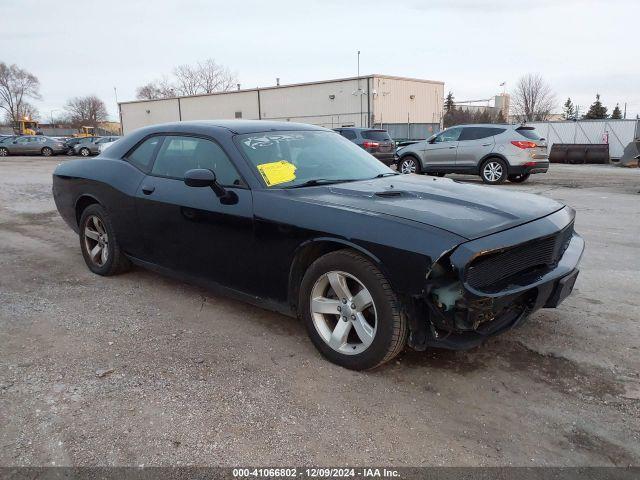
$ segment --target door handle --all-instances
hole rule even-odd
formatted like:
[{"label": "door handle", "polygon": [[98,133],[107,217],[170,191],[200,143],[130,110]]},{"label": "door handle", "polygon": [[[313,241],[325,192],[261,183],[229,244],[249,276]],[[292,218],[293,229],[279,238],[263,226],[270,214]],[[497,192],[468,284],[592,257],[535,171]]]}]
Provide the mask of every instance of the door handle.
[{"label": "door handle", "polygon": [[484,143],[486,144],[482,144],[482,146],[489,146],[492,144],[490,143]]},{"label": "door handle", "polygon": [[450,146],[447,148],[452,149],[456,148],[456,146]]},{"label": "door handle", "polygon": [[155,191],[155,186],[142,186],[142,191],[145,195],[149,195]]}]

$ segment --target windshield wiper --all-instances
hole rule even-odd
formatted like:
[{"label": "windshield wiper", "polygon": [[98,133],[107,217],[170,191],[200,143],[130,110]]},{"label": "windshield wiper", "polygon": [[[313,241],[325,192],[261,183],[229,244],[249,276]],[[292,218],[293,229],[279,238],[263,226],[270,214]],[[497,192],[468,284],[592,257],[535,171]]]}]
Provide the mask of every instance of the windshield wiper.
[{"label": "windshield wiper", "polygon": [[327,185],[332,184],[349,182],[361,180],[359,179],[312,179],[297,185],[289,186],[282,187],[288,189],[305,187],[321,185]]},{"label": "windshield wiper", "polygon": [[388,176],[396,176],[401,174],[397,172],[384,172],[386,173],[381,173],[375,176],[374,178],[382,178]]}]

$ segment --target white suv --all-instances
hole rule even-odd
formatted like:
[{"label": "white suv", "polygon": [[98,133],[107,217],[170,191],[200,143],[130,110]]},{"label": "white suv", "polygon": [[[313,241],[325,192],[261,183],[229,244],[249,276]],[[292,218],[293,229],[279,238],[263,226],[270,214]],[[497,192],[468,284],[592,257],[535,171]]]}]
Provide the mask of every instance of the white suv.
[{"label": "white suv", "polygon": [[507,180],[518,183],[526,181],[531,174],[547,172],[549,166],[546,141],[538,136],[533,127],[521,125],[487,124],[476,124],[472,125],[460,125],[449,128],[423,141],[409,145],[398,150],[398,170],[403,173],[424,173],[442,176],[448,173],[479,174],[484,182],[490,184],[498,184]]}]

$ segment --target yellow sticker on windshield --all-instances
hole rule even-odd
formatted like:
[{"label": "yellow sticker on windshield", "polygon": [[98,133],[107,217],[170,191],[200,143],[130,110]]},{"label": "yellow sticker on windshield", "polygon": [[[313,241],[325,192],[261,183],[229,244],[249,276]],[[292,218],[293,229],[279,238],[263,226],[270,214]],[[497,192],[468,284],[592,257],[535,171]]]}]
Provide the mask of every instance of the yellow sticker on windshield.
[{"label": "yellow sticker on windshield", "polygon": [[291,163],[284,160],[257,165],[257,168],[268,186],[271,186],[292,181],[296,179],[295,170],[296,172],[296,166]]}]

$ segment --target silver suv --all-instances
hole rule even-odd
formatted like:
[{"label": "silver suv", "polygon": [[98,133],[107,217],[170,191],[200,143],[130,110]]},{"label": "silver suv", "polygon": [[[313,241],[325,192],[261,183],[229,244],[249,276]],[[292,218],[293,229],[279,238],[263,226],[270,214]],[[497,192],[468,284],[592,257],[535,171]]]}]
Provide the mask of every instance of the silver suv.
[{"label": "silver suv", "polygon": [[449,128],[423,141],[409,145],[398,150],[398,170],[403,173],[424,173],[441,176],[449,173],[478,174],[486,184],[499,184],[507,179],[512,182],[519,183],[526,181],[531,174],[547,172],[549,166],[546,141],[538,136],[533,127],[521,125],[482,124],[460,125]]}]

